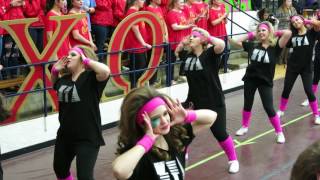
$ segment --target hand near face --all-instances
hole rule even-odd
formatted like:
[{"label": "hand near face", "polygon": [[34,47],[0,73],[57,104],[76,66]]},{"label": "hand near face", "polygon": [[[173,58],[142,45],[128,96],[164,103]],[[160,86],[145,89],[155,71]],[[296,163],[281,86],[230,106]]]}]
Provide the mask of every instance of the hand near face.
[{"label": "hand near face", "polygon": [[166,100],[168,111],[171,117],[171,121],[170,125],[173,126],[177,124],[182,124],[185,120],[186,115],[187,117],[187,112],[183,107],[181,103],[178,99],[176,101],[172,102],[170,100],[166,99]]},{"label": "hand near face", "polygon": [[66,63],[67,65],[68,60],[66,56],[63,57],[54,64],[54,68],[55,66],[56,70],[61,71],[61,70],[66,68]]},{"label": "hand near face", "polygon": [[143,115],[143,118],[145,126],[144,130],[145,128],[145,133],[149,136],[154,139],[156,139],[159,135],[154,133],[153,130],[151,123],[151,120],[148,114],[148,113],[145,112],[141,115]]}]

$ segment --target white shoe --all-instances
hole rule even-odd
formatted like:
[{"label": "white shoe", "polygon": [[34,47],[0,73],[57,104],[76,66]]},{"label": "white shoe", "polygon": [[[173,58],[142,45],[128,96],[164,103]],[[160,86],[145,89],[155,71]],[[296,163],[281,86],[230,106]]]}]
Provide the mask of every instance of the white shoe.
[{"label": "white shoe", "polygon": [[239,136],[245,135],[248,131],[248,128],[243,126],[237,131],[236,130],[236,135]]},{"label": "white shoe", "polygon": [[320,116],[319,115],[315,115],[314,120],[314,124],[319,125],[320,125]]},{"label": "white shoe", "polygon": [[234,161],[230,161],[228,162],[229,166],[229,170],[228,171],[233,174],[238,172],[239,170],[239,161],[237,160],[232,160]]},{"label": "white shoe", "polygon": [[280,117],[284,116],[284,112],[280,110],[279,111],[278,109],[277,114],[279,117],[280,119]]},{"label": "white shoe", "polygon": [[306,100],[305,100],[301,103],[302,104],[300,105],[304,107],[309,106],[309,102],[307,98]]},{"label": "white shoe", "polygon": [[285,142],[285,137],[283,133],[284,132],[281,132],[276,134],[276,139],[277,143],[282,144],[286,143]]}]

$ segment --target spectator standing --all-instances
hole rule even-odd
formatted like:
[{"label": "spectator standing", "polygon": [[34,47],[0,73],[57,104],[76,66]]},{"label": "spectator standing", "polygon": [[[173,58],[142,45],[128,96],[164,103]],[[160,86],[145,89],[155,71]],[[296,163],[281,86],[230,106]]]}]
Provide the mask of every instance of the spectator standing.
[{"label": "spectator standing", "polygon": [[[52,37],[54,32],[57,30],[58,26],[57,22],[49,19],[52,16],[60,16],[64,15],[62,11],[65,11],[67,5],[67,1],[65,0],[47,0],[46,12],[45,21],[44,20],[45,26],[45,34],[44,39],[45,45],[47,44]],[[69,36],[67,36],[64,40],[61,46],[58,50],[56,55],[54,55],[54,60],[56,60],[60,59],[67,54],[70,48],[70,43]]]},{"label": "spectator standing", "polygon": [[[297,11],[296,10],[293,6],[292,4],[292,0],[284,0],[281,6],[277,9],[276,14],[276,16],[279,21],[278,29],[281,30],[285,29],[289,29],[290,19],[291,16],[297,15]],[[286,64],[288,59],[289,53],[289,48],[283,48],[283,49],[278,60],[278,63],[281,64]]]},{"label": "spectator standing", "polygon": [[92,33],[93,39],[97,48],[96,54],[97,53],[99,58],[99,62],[100,62],[104,61],[105,53],[104,49],[112,27],[113,21],[113,16],[112,1],[110,0],[96,0],[96,6],[95,11],[91,16]]}]

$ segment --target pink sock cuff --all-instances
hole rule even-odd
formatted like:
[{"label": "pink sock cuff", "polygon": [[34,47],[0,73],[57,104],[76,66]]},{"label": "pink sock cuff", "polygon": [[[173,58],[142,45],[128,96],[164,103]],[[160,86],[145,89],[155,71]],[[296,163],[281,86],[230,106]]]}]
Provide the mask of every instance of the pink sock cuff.
[{"label": "pink sock cuff", "polygon": [[317,92],[318,88],[318,84],[313,84],[312,86],[312,90],[315,94]]},{"label": "pink sock cuff", "polygon": [[58,180],[74,180],[74,179],[71,172],[70,171],[70,175],[68,177],[64,178],[58,178]]},{"label": "pink sock cuff", "polygon": [[283,31],[281,30],[277,30],[279,31],[276,31],[274,35],[277,37],[281,37],[283,35]]},{"label": "pink sock cuff", "polygon": [[197,119],[197,116],[195,111],[193,110],[187,110],[187,115],[184,121],[186,123],[191,123]]},{"label": "pink sock cuff", "polygon": [[54,66],[53,66],[51,70],[51,74],[55,76],[58,76],[59,72]]},{"label": "pink sock cuff", "polygon": [[247,111],[243,110],[242,113],[242,126],[247,127],[249,126],[249,124],[251,116],[251,111]]},{"label": "pink sock cuff", "polygon": [[278,133],[282,132],[281,122],[279,117],[277,114],[273,117],[269,117],[269,119],[271,123],[274,128],[276,133]]},{"label": "pink sock cuff", "polygon": [[311,109],[314,115],[319,115],[318,108],[318,103],[316,99],[315,101],[311,102],[309,102],[310,106]]},{"label": "pink sock cuff", "polygon": [[85,58],[84,60],[83,58],[83,64],[86,66],[84,67],[89,67],[89,65],[91,61],[89,58]]},{"label": "pink sock cuff", "polygon": [[312,20],[306,19],[304,19],[304,23],[305,25],[309,25],[312,24]]},{"label": "pink sock cuff", "polygon": [[287,107],[288,99],[281,97],[279,109],[282,111],[285,111]]},{"label": "pink sock cuff", "polygon": [[227,156],[229,161],[237,160],[237,157],[234,145],[233,140],[231,136],[228,136],[228,138],[222,142],[219,142],[219,143],[221,147],[225,152]]},{"label": "pink sock cuff", "polygon": [[142,139],[140,139],[137,143],[137,145],[141,145],[145,150],[145,153],[147,153],[152,147],[155,141],[155,140],[148,135],[146,135],[148,134],[144,135]]},{"label": "pink sock cuff", "polygon": [[248,39],[249,41],[253,40],[255,36],[254,32],[249,32],[247,33]]}]

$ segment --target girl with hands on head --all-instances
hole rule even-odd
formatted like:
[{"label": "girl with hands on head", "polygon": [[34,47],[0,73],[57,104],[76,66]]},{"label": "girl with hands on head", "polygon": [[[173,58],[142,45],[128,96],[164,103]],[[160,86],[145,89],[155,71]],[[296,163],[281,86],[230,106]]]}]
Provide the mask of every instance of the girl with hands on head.
[{"label": "girl with hands on head", "polygon": [[[314,124],[320,125],[320,118],[318,110],[318,103],[316,98],[315,93],[317,89],[317,85],[313,85],[312,80],[313,76],[312,67],[313,49],[314,49],[315,42],[319,39],[320,35],[313,27],[318,25],[319,21],[315,19],[309,20],[305,19],[301,16],[296,15],[290,18],[290,28],[292,32],[292,36],[287,46],[288,47],[293,49],[293,50],[287,64],[286,75],[285,74],[284,86],[280,101],[278,115],[283,116],[286,109],[290,94],[294,84],[298,76],[300,75],[302,80],[303,86],[308,99],[309,105],[314,117]],[[310,29],[307,28],[306,25],[311,25]]]},{"label": "girl with hands on head", "polygon": [[[59,118],[60,126],[58,130],[55,145],[54,156],[54,160],[53,164],[55,173],[58,179],[71,180],[73,179],[70,169],[72,161],[76,156],[77,164],[77,176],[79,180],[94,179],[93,173],[100,146],[105,145],[102,134],[101,120],[99,106],[99,102],[109,77],[110,71],[107,65],[97,62],[98,58],[90,47],[84,46],[75,46],[69,51],[68,56],[64,57],[53,66],[51,72],[54,89],[57,91],[59,103]],[[63,74],[59,73],[63,70]]]},{"label": "girl with hands on head", "polygon": [[224,97],[219,77],[219,67],[221,59],[221,56],[225,47],[225,44],[223,40],[212,36],[205,30],[200,28],[193,28],[189,39],[185,39],[181,41],[176,50],[175,53],[184,63],[181,65],[186,75],[189,88],[188,95],[185,103],[188,104],[192,103],[196,109],[209,109],[217,112],[217,119],[214,124],[210,128],[212,133],[219,143],[221,147],[225,152],[228,158],[229,172],[232,173],[237,173],[239,170],[239,164],[232,138],[226,131],[226,109]]},{"label": "girl with hands on head", "polygon": [[251,110],[253,105],[255,92],[258,90],[262,101],[263,106],[276,133],[276,143],[285,143],[285,139],[280,122],[280,117],[276,113],[273,106],[273,94],[272,90],[273,86],[273,80],[276,61],[282,50],[285,47],[291,36],[291,30],[285,30],[274,32],[273,27],[270,22],[264,21],[257,26],[256,32],[250,32],[245,36],[239,38],[236,42],[236,44],[243,48],[248,54],[250,61],[245,74],[242,80],[244,81],[244,106],[242,112],[242,127],[235,134],[239,136],[247,134],[251,116]]},{"label": "girl with hands on head", "polygon": [[210,110],[185,110],[179,101],[175,102],[165,95],[149,87],[142,87],[133,90],[125,97],[121,106],[121,111],[119,127],[120,133],[118,140],[118,147],[117,152],[118,156],[113,163],[113,171],[116,178],[122,180],[122,179],[139,180],[144,179],[153,180],[165,178],[169,179],[178,179],[183,180],[185,172],[185,160],[186,148],[192,141],[195,134],[202,130],[210,127],[216,118],[216,113]]}]

